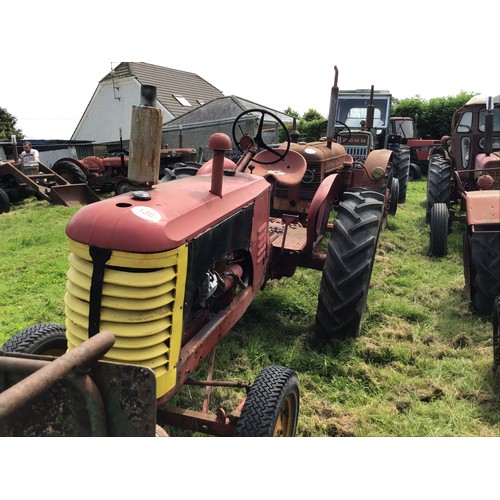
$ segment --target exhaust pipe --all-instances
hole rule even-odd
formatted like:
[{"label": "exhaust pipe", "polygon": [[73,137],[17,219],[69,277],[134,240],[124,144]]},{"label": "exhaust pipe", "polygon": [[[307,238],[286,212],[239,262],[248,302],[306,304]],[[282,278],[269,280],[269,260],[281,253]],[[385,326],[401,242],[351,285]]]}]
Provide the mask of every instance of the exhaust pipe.
[{"label": "exhaust pipe", "polygon": [[337,66],[334,67],[335,75],[334,84],[331,90],[331,95],[329,113],[328,117],[327,134],[327,147],[330,148],[334,138],[335,127],[337,110],[339,91],[339,89],[337,84],[338,80],[338,71]]}]

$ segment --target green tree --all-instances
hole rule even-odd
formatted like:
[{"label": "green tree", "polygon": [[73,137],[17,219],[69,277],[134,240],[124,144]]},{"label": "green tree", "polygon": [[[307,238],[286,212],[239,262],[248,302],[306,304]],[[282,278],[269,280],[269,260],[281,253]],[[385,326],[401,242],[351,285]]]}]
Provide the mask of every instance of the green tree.
[{"label": "green tree", "polygon": [[11,136],[14,135],[19,139],[24,138],[24,134],[21,129],[16,128],[17,119],[4,108],[0,107],[0,140],[10,140]]},{"label": "green tree", "polygon": [[414,97],[402,99],[394,99],[393,105],[391,111],[391,116],[404,116],[413,118],[416,122],[420,137],[438,139],[450,133],[452,119],[455,112],[463,106],[475,93],[461,91],[457,96],[438,97],[425,100],[418,95]]}]

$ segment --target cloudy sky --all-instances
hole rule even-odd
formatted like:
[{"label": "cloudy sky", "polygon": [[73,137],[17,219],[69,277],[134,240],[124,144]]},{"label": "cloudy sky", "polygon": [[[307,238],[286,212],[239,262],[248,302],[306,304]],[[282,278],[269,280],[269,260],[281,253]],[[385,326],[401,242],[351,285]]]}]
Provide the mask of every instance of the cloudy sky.
[{"label": "cloudy sky", "polygon": [[500,94],[499,36],[493,25],[500,12],[500,3],[487,0],[477,0],[463,8],[450,1],[321,1],[311,3],[274,0],[245,2],[184,0],[180,2],[152,0],[144,3],[89,1],[82,4],[49,0],[37,2],[29,0],[14,7],[14,3],[2,5],[3,75],[0,79],[0,105],[17,118],[17,126],[31,139],[69,139],[102,77],[121,61],[139,61],[196,73],[227,95],[235,95],[278,110],[290,107],[302,114],[312,107],[327,116],[335,65],[339,71],[338,85],[341,89],[368,88],[391,91],[394,97],[403,98],[419,95],[425,99],[454,95],[463,90],[490,95]]}]

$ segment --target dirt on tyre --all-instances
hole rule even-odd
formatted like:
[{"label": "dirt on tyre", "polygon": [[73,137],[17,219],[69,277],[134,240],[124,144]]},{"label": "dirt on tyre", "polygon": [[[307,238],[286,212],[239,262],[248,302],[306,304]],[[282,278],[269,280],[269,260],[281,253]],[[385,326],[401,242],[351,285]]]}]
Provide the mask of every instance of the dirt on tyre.
[{"label": "dirt on tyre", "polygon": [[452,168],[451,161],[438,154],[430,156],[427,179],[426,221],[426,223],[430,223],[431,209],[435,203],[443,203],[447,206],[450,206],[451,188],[451,183],[453,170]]},{"label": "dirt on tyre", "polygon": [[403,145],[399,145],[393,152],[391,162],[393,175],[399,180],[399,191],[398,202],[403,204],[406,200],[407,186],[409,178],[410,160],[410,150],[409,146]]},{"label": "dirt on tyre", "polygon": [[430,255],[437,257],[441,257],[447,255],[448,249],[448,237],[449,217],[449,213],[447,205],[443,203],[435,203],[431,209],[430,226]]},{"label": "dirt on tyre", "polygon": [[470,295],[473,310],[479,314],[488,315],[492,313],[493,307],[496,297],[500,295],[500,235],[497,233],[472,233],[470,236],[470,260],[471,272]]},{"label": "dirt on tyre", "polygon": [[380,232],[385,197],[379,192],[364,190],[346,192],[339,205],[327,251],[318,297],[318,303],[315,324],[316,335],[326,340],[343,340],[356,337],[360,334],[362,318],[365,311],[371,276]]},{"label": "dirt on tyre", "polygon": [[2,346],[1,350],[7,352],[54,356],[59,356],[65,353],[67,349],[66,329],[62,325],[51,323],[44,323],[31,326],[15,334]]},{"label": "dirt on tyre", "polygon": [[289,368],[277,365],[273,365],[265,368],[261,371],[248,391],[247,397],[237,424],[235,436],[240,437],[293,437],[296,431],[299,407],[299,388],[297,374]]}]

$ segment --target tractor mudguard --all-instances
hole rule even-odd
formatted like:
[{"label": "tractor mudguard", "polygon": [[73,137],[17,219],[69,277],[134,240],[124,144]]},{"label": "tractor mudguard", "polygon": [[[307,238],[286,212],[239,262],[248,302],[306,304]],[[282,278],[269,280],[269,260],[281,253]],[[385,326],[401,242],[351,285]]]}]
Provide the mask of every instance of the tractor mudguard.
[{"label": "tractor mudguard", "polygon": [[467,222],[468,225],[477,225],[500,224],[500,190],[485,190],[483,191],[479,191],[467,192],[464,197],[466,206]]},{"label": "tractor mudguard", "polygon": [[342,179],[340,174],[333,174],[328,176],[323,180],[315,194],[311,203],[307,223],[307,239],[306,248],[310,249],[314,247],[316,241],[325,234],[328,221],[333,202],[342,189]]},{"label": "tractor mudguard", "polygon": [[372,188],[379,191],[382,186],[384,179],[384,175],[380,176],[374,176],[373,174],[376,169],[382,169],[386,173],[390,159],[393,152],[387,149],[380,149],[371,151],[365,161],[364,166],[365,175],[364,176],[363,186]]}]

